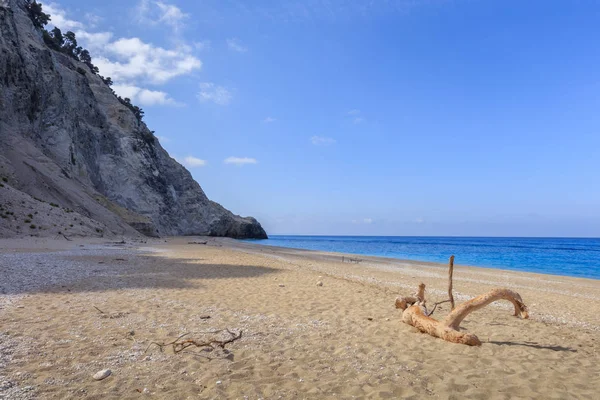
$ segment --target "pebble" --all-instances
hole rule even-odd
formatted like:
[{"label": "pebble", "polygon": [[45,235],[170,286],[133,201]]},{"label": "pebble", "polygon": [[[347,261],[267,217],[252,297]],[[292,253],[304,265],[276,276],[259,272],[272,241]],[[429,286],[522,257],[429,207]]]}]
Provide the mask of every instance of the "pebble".
[{"label": "pebble", "polygon": [[285,285],[283,284],[279,284],[279,287],[285,287]]},{"label": "pebble", "polygon": [[106,378],[112,374],[110,373],[112,373],[110,369],[106,369],[99,371],[93,375],[93,379],[98,380],[102,380]]},{"label": "pebble", "polygon": [[216,381],[217,386],[218,385],[222,384],[222,381],[218,380],[220,381]]},{"label": "pebble", "polygon": [[323,282],[322,281],[318,281],[317,284],[317,286],[323,286]]}]

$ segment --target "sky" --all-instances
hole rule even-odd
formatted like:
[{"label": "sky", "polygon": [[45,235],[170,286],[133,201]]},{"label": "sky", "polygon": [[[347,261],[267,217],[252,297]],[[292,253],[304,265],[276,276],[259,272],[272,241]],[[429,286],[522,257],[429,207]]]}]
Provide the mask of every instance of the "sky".
[{"label": "sky", "polygon": [[62,0],[41,4],[62,31],[74,30],[102,75],[112,77],[115,91],[145,110],[144,120],[170,154],[187,167],[209,197],[237,214],[256,217],[269,234],[523,236],[600,236],[600,6],[598,1],[387,0],[309,0],[305,1],[167,0],[162,1]]}]

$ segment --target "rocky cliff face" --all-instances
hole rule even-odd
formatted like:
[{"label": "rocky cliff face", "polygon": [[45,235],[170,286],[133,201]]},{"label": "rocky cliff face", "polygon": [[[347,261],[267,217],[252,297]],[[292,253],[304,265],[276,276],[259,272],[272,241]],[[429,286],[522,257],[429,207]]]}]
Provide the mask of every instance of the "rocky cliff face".
[{"label": "rocky cliff face", "polygon": [[[0,177],[3,185],[49,204],[53,203],[63,210],[72,210],[104,227],[93,226],[92,233],[100,229],[103,233],[134,234],[135,230],[146,235],[208,235],[241,238],[266,238],[266,233],[255,219],[236,216],[215,202],[210,201],[190,173],[167,153],[144,123],[139,121],[128,108],[121,104],[107,85],[84,64],[46,46],[39,30],[35,29],[23,7],[23,0],[0,0]],[[7,218],[2,218],[0,235],[9,235],[18,231],[6,226]],[[0,203],[8,198],[8,192],[0,186]]]}]

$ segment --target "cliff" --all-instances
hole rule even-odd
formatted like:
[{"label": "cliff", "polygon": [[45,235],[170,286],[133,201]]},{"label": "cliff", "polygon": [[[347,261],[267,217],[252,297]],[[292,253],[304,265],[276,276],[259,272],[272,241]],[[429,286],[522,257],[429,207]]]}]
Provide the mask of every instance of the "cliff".
[{"label": "cliff", "polygon": [[[108,86],[83,63],[49,48],[44,42],[40,30],[35,28],[25,10],[23,0],[0,0],[0,184],[0,212],[6,217],[0,218],[0,236],[31,234],[31,228],[24,225],[26,215],[17,215],[32,209],[37,218],[45,217],[44,228],[36,227],[35,235],[63,233],[77,225],[81,235],[112,234],[117,235],[142,233],[151,236],[174,235],[207,235],[240,238],[266,238],[266,233],[254,218],[241,218],[209,199],[188,171],[168,154],[145,124],[137,119],[131,110],[119,101]],[[64,223],[63,218],[79,215],[78,224]],[[63,214],[51,216],[60,210]]]}]

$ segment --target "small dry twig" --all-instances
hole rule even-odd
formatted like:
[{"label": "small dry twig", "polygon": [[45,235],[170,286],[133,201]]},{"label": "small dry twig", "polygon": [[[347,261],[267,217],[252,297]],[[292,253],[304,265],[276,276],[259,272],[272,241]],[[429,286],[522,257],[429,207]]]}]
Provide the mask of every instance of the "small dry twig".
[{"label": "small dry twig", "polygon": [[447,302],[451,302],[451,300],[449,299],[447,300],[446,300],[434,303],[434,307],[433,308],[427,315],[427,316],[431,316],[434,312],[439,304],[442,304]]},{"label": "small dry twig", "polygon": [[209,332],[201,332],[204,333],[215,334],[226,331],[230,336],[228,339],[224,340],[211,339],[207,341],[199,341],[192,339],[188,339],[181,341],[181,339],[189,335],[191,333],[186,333],[181,335],[171,342],[165,343],[151,342],[146,349],[145,352],[149,350],[152,345],[157,345],[162,353],[165,347],[172,346],[173,352],[178,353],[192,346],[200,348],[202,347],[214,349],[214,348],[219,347],[224,349],[226,345],[240,339],[242,336],[243,331],[240,330],[239,333],[235,333],[227,329]]}]

